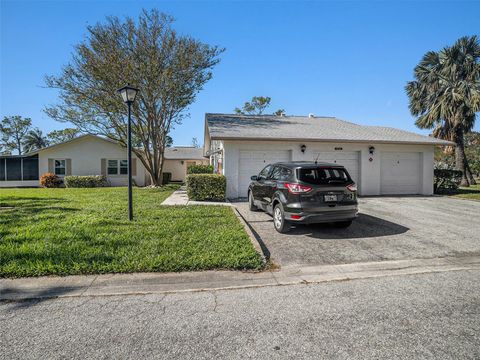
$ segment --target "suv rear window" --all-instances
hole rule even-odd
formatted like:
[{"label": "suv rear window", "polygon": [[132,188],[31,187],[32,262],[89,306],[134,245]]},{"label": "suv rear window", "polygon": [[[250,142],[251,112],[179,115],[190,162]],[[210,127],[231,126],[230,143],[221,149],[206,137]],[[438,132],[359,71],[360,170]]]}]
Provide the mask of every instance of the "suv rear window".
[{"label": "suv rear window", "polygon": [[298,177],[300,181],[307,183],[316,185],[331,184],[344,184],[351,183],[352,181],[348,173],[344,169],[340,168],[304,168],[302,169],[298,169]]}]

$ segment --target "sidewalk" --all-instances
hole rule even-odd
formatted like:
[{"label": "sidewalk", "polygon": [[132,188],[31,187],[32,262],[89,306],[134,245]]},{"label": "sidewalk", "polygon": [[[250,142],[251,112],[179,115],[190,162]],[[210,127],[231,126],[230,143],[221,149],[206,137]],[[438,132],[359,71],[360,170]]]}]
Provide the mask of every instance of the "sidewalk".
[{"label": "sidewalk", "polygon": [[199,205],[230,206],[234,206],[228,202],[219,202],[197,201],[190,201],[188,198],[186,188],[187,187],[183,186],[181,188],[173,192],[168,198],[163,201],[161,205],[171,206],[180,205]]},{"label": "sidewalk", "polygon": [[0,279],[0,301],[17,301],[27,299],[92,296],[131,295],[139,294],[168,293],[187,291],[203,291],[225,289],[231,289],[316,283],[331,281],[342,281],[378,277],[464,270],[480,270],[480,256],[473,257],[453,257],[375,262],[322,266],[286,267],[279,270],[259,272],[221,271],[188,272],[176,273],[150,273],[116,274],[58,277],[48,277],[9,279]]}]

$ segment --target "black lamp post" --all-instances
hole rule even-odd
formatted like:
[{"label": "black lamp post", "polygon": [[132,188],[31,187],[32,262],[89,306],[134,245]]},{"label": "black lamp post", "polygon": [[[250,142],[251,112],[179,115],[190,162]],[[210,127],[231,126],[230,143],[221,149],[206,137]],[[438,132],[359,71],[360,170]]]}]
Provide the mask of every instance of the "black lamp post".
[{"label": "black lamp post", "polygon": [[128,217],[130,221],[133,220],[132,192],[132,180],[131,157],[131,150],[132,146],[131,141],[131,106],[134,101],[139,90],[127,84],[127,86],[121,87],[118,91],[121,95],[124,101],[128,107],[128,114],[127,137],[127,148],[128,186]]}]

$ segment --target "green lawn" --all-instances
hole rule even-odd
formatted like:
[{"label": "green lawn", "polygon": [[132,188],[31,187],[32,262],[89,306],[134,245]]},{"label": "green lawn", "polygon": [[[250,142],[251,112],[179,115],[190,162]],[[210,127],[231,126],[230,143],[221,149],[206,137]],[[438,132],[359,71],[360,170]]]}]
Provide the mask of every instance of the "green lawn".
[{"label": "green lawn", "polygon": [[81,274],[124,272],[200,270],[221,268],[230,269],[256,269],[262,266],[261,258],[254,249],[242,225],[229,207],[196,206],[163,207],[159,205],[176,187],[171,186],[160,189],[134,189],[134,221],[130,223],[127,219],[126,188],[66,189],[0,189],[0,277],[20,277],[27,276]]},{"label": "green lawn", "polygon": [[479,184],[468,187],[462,187],[458,189],[456,194],[452,196],[454,197],[480,201],[480,184]]}]

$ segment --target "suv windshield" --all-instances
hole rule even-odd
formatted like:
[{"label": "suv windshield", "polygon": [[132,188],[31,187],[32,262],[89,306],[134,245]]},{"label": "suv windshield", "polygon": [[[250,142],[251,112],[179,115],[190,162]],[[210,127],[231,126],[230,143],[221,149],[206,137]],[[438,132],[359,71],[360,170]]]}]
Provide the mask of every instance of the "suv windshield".
[{"label": "suv windshield", "polygon": [[305,168],[297,169],[298,175],[299,180],[303,182],[316,185],[329,184],[346,184],[352,182],[351,178],[345,170],[341,168],[330,168],[321,167],[317,168]]}]

